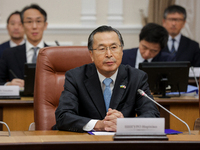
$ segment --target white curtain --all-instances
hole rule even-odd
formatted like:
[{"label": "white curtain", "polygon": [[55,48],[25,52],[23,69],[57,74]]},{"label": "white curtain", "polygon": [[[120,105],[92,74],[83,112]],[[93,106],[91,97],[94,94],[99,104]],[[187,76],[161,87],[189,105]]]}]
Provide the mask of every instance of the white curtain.
[{"label": "white curtain", "polygon": [[185,26],[182,30],[181,33],[186,36],[198,42],[199,44],[200,42],[200,0],[176,0],[175,3],[176,4],[182,6],[186,9],[187,13],[187,17]]}]

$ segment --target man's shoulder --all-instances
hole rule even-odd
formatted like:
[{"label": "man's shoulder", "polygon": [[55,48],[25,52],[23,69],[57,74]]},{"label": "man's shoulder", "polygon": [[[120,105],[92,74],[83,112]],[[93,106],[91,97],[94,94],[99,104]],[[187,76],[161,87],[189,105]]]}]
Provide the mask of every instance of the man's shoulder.
[{"label": "man's shoulder", "polygon": [[190,38],[183,35],[181,35],[181,41],[190,43],[194,45],[199,45],[199,43],[191,39]]},{"label": "man's shoulder", "polygon": [[123,52],[124,54],[135,53],[137,52],[138,48],[132,48],[130,49],[124,49]]},{"label": "man's shoulder", "polygon": [[6,49],[10,47],[9,42],[10,41],[7,41],[1,44],[0,45],[0,50],[2,50]]},{"label": "man's shoulder", "polygon": [[139,69],[131,67],[132,66],[128,65],[121,64],[120,66],[120,70],[118,71],[128,71],[126,72],[130,75],[136,75],[147,74],[145,72]]},{"label": "man's shoulder", "polygon": [[173,55],[171,55],[171,53],[164,51],[160,51],[160,53],[153,58],[152,62],[159,61],[174,61],[174,59],[175,59]]},{"label": "man's shoulder", "polygon": [[0,47],[7,45],[9,45],[9,41],[7,41],[1,44],[0,43]]},{"label": "man's shoulder", "polygon": [[17,55],[21,55],[23,52],[27,52],[25,50],[25,44],[21,45],[15,47],[9,48],[4,51],[3,52],[2,57],[5,58],[10,57],[8,58],[12,57],[15,57]]},{"label": "man's shoulder", "polygon": [[8,51],[10,54],[10,50],[12,52],[18,50],[24,50],[25,48],[25,44],[23,44],[21,45],[9,48],[5,51]]},{"label": "man's shoulder", "polygon": [[67,71],[66,74],[71,74],[71,73],[78,76],[82,75],[87,72],[91,72],[89,73],[94,72],[92,71],[96,68],[95,67],[94,63],[89,63],[91,64],[87,64],[74,68]]}]

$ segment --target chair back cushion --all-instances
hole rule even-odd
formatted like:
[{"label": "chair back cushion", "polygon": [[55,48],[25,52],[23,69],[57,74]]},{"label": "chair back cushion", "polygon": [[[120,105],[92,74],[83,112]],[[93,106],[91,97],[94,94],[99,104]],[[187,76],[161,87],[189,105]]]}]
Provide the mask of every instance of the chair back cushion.
[{"label": "chair back cushion", "polygon": [[91,58],[90,57],[89,52],[86,46],[60,46],[58,47],[46,47],[40,50],[38,56],[37,60],[35,80],[34,95],[34,118],[36,130],[49,130],[53,127],[52,126],[56,124],[55,117],[55,111],[58,105],[60,96],[62,91],[64,90],[64,86],[65,72],[76,67],[78,67],[92,62]]}]

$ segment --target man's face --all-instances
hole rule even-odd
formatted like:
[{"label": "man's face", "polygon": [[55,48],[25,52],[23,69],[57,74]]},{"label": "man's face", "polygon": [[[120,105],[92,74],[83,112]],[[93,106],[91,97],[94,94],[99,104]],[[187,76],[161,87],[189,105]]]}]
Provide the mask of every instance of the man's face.
[{"label": "man's face", "polygon": [[117,34],[115,32],[111,31],[112,32],[99,32],[94,35],[93,45],[93,49],[96,49],[92,51],[90,49],[90,55],[93,62],[95,63],[96,67],[100,73],[106,77],[109,77],[113,75],[116,71],[121,63],[123,54],[123,49],[121,46],[121,44]]},{"label": "man's face", "polygon": [[45,22],[45,19],[43,15],[36,9],[29,9],[24,12],[23,24],[26,36],[27,36],[27,40],[33,45],[36,46],[42,39],[44,30],[47,28],[47,22]]},{"label": "man's face", "polygon": [[15,14],[11,16],[7,25],[7,29],[11,38],[11,39],[16,40],[20,39],[19,40],[24,38],[24,31],[21,21],[20,16],[19,14]]},{"label": "man's face", "polygon": [[163,19],[163,27],[165,27],[168,32],[170,36],[174,37],[179,34],[181,30],[184,26],[186,21],[185,22],[183,14],[177,13],[171,13],[173,14],[168,14],[166,18],[167,19]]},{"label": "man's face", "polygon": [[153,58],[159,53],[161,49],[159,43],[151,43],[144,40],[141,40],[139,44],[139,49],[142,57],[146,60],[152,58]]}]

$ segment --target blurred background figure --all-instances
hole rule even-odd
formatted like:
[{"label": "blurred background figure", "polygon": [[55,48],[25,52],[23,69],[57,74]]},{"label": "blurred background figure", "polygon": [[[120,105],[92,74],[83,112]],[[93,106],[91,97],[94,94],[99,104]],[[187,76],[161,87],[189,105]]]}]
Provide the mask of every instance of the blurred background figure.
[{"label": "blurred background figure", "polygon": [[2,54],[5,49],[13,47],[24,44],[25,40],[24,39],[24,31],[21,21],[20,16],[20,12],[18,11],[14,11],[16,12],[11,13],[8,18],[7,21],[7,30],[9,34],[10,38],[10,40],[5,42],[0,45],[0,58]]}]

